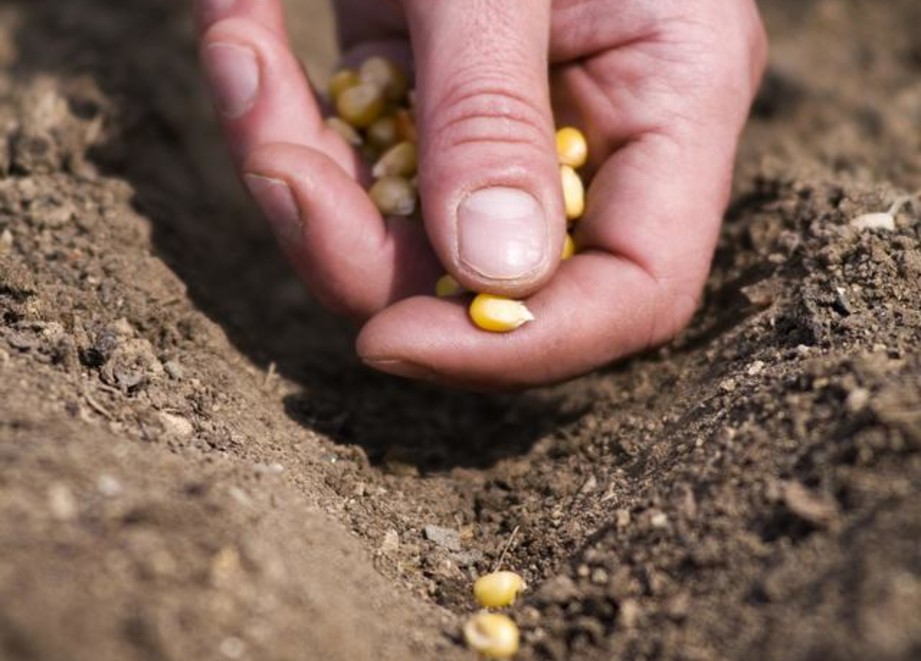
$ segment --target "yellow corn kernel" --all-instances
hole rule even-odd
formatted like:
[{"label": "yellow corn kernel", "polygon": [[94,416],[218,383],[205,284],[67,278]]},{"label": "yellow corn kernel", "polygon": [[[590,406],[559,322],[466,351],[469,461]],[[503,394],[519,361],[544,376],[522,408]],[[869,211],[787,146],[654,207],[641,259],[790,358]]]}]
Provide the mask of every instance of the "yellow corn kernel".
[{"label": "yellow corn kernel", "polygon": [[582,132],[575,128],[571,127],[562,127],[556,133],[556,147],[558,159],[561,164],[574,168],[578,168],[585,164],[587,160],[588,149],[586,140]]},{"label": "yellow corn kernel", "polygon": [[468,620],[463,629],[465,639],[468,647],[485,657],[496,659],[506,659],[511,657],[518,651],[520,634],[517,626],[511,618],[504,614],[481,612],[476,614]]},{"label": "yellow corn kernel", "polygon": [[379,86],[371,83],[362,83],[343,90],[336,100],[336,108],[339,116],[355,128],[367,128],[382,114],[385,104],[383,92]]},{"label": "yellow corn kernel", "polygon": [[378,178],[383,176],[394,175],[410,178],[415,175],[417,167],[417,151],[415,143],[405,141],[397,144],[386,151],[374,165],[372,169],[372,176]]},{"label": "yellow corn kernel", "polygon": [[399,142],[400,138],[397,132],[396,120],[393,116],[385,115],[374,121],[368,128],[366,132],[367,140],[378,149],[383,150],[388,149]]},{"label": "yellow corn kernel", "polygon": [[578,218],[583,214],[585,207],[585,197],[584,188],[581,179],[572,167],[565,165],[561,165],[560,167],[563,196],[566,218],[571,221]]},{"label": "yellow corn kernel", "polygon": [[407,216],[412,214],[416,205],[416,191],[405,178],[397,176],[384,176],[377,180],[371,187],[368,192],[372,200],[383,215]]},{"label": "yellow corn kernel", "polygon": [[362,81],[375,84],[384,90],[385,96],[391,102],[401,102],[406,96],[409,86],[408,78],[399,65],[385,57],[375,56],[369,58],[362,63],[359,71],[359,75]]},{"label": "yellow corn kernel", "polygon": [[575,254],[576,250],[575,243],[571,235],[568,232],[565,237],[562,251],[561,260],[565,260],[571,258]]},{"label": "yellow corn kernel", "polygon": [[448,297],[457,295],[464,292],[466,290],[449,274],[445,274],[436,281],[435,292],[438,297]]},{"label": "yellow corn kernel", "polygon": [[361,137],[355,129],[349,124],[338,117],[327,117],[325,120],[326,127],[330,128],[340,135],[346,143],[352,146],[359,146],[363,143]]},{"label": "yellow corn kernel", "polygon": [[417,141],[417,137],[413,113],[405,109],[399,109],[394,116],[396,123],[397,134],[400,140],[415,142]]},{"label": "yellow corn kernel", "polygon": [[333,73],[329,80],[327,87],[329,98],[335,101],[344,90],[358,85],[361,81],[357,72],[351,69],[345,69],[341,69]]},{"label": "yellow corn kernel", "polygon": [[469,305],[468,313],[472,321],[481,329],[494,332],[509,332],[534,319],[533,315],[522,302],[504,297],[483,293],[479,293]]},{"label": "yellow corn kernel", "polygon": [[473,589],[475,598],[480,605],[489,608],[499,608],[512,605],[526,586],[521,576],[514,572],[508,571],[497,571],[479,577],[474,584]]}]

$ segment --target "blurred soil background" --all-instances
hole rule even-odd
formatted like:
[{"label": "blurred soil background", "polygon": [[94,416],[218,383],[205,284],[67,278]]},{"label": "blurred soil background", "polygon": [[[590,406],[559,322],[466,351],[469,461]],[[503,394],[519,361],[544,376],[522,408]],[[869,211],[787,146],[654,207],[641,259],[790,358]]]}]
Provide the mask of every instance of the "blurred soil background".
[{"label": "blurred soil background", "polygon": [[[493,396],[444,391],[370,373],[352,355],[353,328],[319,310],[296,282],[231,173],[200,86],[188,3],[157,0],[3,0],[0,4],[0,658],[5,660],[314,659],[471,659],[459,640],[473,578],[490,569],[511,539],[503,565],[523,573],[531,589],[511,611],[523,630],[522,659],[918,659],[921,644],[921,203],[903,205],[890,229],[863,229],[852,222],[921,187],[921,5],[915,0],[778,0],[762,3],[772,40],[771,64],[740,151],[734,193],[702,309],[689,329],[669,346],[563,385],[521,394]],[[289,3],[295,42],[313,77],[323,78],[335,59],[329,9],[316,1]]]}]

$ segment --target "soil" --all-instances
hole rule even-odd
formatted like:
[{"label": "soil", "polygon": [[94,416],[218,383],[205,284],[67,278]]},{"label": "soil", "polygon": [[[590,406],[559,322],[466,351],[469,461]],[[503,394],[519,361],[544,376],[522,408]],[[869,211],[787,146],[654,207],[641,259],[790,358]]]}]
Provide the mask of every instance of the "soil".
[{"label": "soil", "polygon": [[[188,3],[157,0],[8,0],[0,5],[0,659],[469,659],[458,632],[472,605],[470,582],[498,563],[523,573],[530,588],[511,612],[524,633],[520,659],[907,659],[921,656],[921,205],[905,203],[890,229],[857,227],[855,217],[882,210],[921,184],[921,8],[917,1],[778,0],[762,3],[773,46],[770,68],[741,146],[733,197],[702,308],[688,330],[668,346],[557,387],[501,396],[446,391],[370,373],[351,354],[354,330],[309,301],[230,172],[199,83]],[[324,4],[291,3],[296,44],[317,77],[334,61],[329,13]]]}]

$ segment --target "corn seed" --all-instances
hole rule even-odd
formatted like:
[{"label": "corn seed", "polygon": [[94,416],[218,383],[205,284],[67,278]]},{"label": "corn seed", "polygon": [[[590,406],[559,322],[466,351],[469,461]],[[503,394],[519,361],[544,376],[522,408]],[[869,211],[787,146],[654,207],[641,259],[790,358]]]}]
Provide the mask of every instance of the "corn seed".
[{"label": "corn seed", "polygon": [[473,650],[486,657],[497,659],[503,659],[510,658],[518,651],[520,634],[517,625],[507,615],[495,613],[481,612],[473,616],[464,626],[464,636],[468,646]]},{"label": "corn seed", "polygon": [[571,258],[575,254],[576,250],[575,242],[572,237],[568,232],[565,237],[562,251],[561,260],[565,260]]},{"label": "corn seed", "polygon": [[385,96],[389,101],[400,102],[405,98],[409,85],[407,76],[397,64],[387,58],[376,56],[369,58],[363,62],[360,68],[359,75],[362,81],[375,84],[384,90]]},{"label": "corn seed", "polygon": [[413,113],[405,109],[399,109],[394,116],[396,123],[397,134],[400,140],[415,142],[417,141],[417,137]]},{"label": "corn seed", "polygon": [[336,106],[338,115],[355,128],[367,128],[382,114],[385,104],[383,92],[379,86],[369,83],[362,83],[343,90],[336,100]]},{"label": "corn seed", "polygon": [[572,220],[579,218],[583,214],[585,207],[585,195],[583,185],[581,179],[572,167],[565,165],[560,166],[563,195],[566,218]]},{"label": "corn seed", "polygon": [[367,129],[366,134],[368,141],[380,150],[384,150],[388,149],[399,142],[400,138],[397,131],[396,119],[391,115],[385,115],[374,121]]},{"label": "corn seed", "polygon": [[573,168],[578,168],[585,164],[587,159],[588,149],[586,140],[583,134],[578,129],[571,127],[563,127],[556,132],[556,147],[558,159],[561,164],[569,166]]},{"label": "corn seed", "polygon": [[328,85],[328,95],[333,101],[337,100],[341,93],[347,89],[358,85],[361,81],[357,72],[351,69],[340,69],[331,75]]},{"label": "corn seed", "polygon": [[355,147],[362,145],[362,138],[352,126],[338,117],[326,117],[325,122],[326,126],[334,130],[348,144]]},{"label": "corn seed", "polygon": [[438,297],[451,297],[462,293],[466,290],[449,274],[445,274],[436,281],[435,292]]},{"label": "corn seed", "polygon": [[369,190],[369,196],[383,215],[407,216],[413,213],[416,203],[416,194],[414,189],[405,178],[397,176],[384,176],[377,180]]},{"label": "corn seed", "polygon": [[372,175],[376,178],[389,175],[396,175],[409,178],[415,175],[417,167],[417,152],[415,143],[404,141],[392,147],[384,153],[372,168]]},{"label": "corn seed", "polygon": [[494,332],[507,332],[513,330],[530,321],[535,319],[524,303],[504,297],[484,293],[480,293],[473,299],[468,310],[471,320],[481,329]]},{"label": "corn seed", "polygon": [[480,605],[489,608],[499,608],[512,605],[526,585],[521,576],[514,572],[508,571],[497,571],[482,576],[475,581],[473,589],[475,598]]}]

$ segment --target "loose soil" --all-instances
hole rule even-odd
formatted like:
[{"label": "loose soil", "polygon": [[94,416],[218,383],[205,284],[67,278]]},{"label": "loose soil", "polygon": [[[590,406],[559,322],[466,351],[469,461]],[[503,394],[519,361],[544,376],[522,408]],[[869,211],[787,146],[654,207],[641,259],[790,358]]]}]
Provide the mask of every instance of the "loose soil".
[{"label": "loose soil", "polygon": [[[522,659],[907,659],[921,657],[921,205],[905,204],[891,229],[860,229],[851,221],[921,187],[921,5],[916,1],[777,0],[763,5],[773,42],[772,62],[741,147],[733,198],[702,307],[690,328],[669,346],[557,387],[501,396],[446,391],[370,373],[352,355],[353,329],[316,307],[296,282],[231,174],[201,90],[187,3],[158,0],[8,0],[0,6],[0,659],[470,659],[459,638],[473,578],[498,562],[525,575],[531,589],[511,611],[523,630]],[[329,10],[313,1],[291,4],[295,39],[313,74],[322,75],[333,59]]]}]

